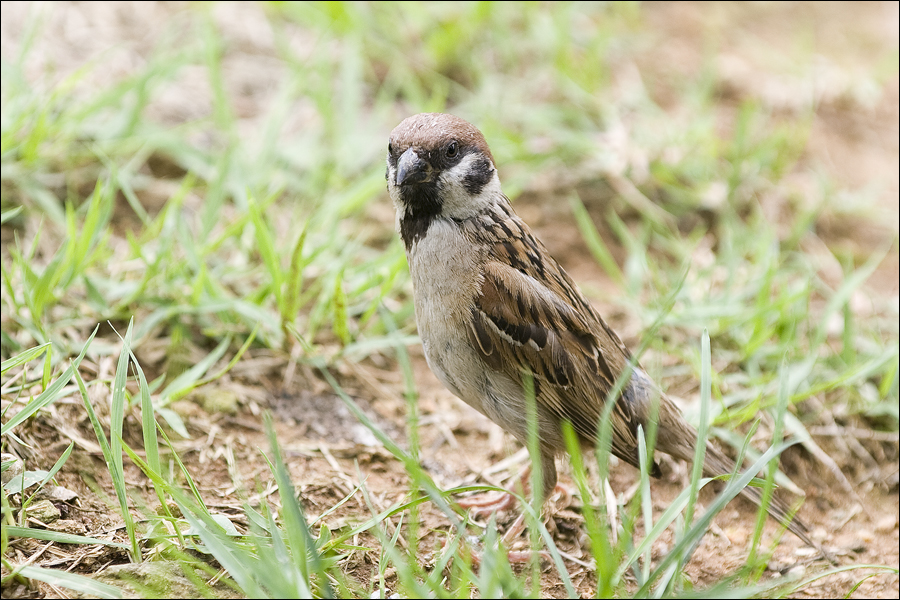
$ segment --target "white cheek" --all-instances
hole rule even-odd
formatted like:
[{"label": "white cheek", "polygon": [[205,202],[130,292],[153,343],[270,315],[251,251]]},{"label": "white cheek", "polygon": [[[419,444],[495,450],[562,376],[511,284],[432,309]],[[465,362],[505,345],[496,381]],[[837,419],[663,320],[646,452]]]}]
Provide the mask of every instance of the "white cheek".
[{"label": "white cheek", "polygon": [[492,206],[502,194],[499,178],[495,169],[490,180],[477,196],[472,196],[464,185],[465,175],[470,169],[471,164],[478,157],[474,154],[469,154],[457,166],[442,173],[439,180],[441,188],[443,203],[442,216],[449,218],[465,219],[481,212],[486,208]]}]

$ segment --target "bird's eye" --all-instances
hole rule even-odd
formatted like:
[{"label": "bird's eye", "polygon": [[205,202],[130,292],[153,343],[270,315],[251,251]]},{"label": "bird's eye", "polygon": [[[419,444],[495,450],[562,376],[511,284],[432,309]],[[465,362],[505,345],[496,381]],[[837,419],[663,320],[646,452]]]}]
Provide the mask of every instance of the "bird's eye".
[{"label": "bird's eye", "polygon": [[389,142],[388,147],[388,154],[391,156],[393,156],[393,148],[392,143]]},{"label": "bird's eye", "polygon": [[456,141],[452,141],[446,148],[446,153],[447,157],[452,158],[456,157],[459,151],[458,143]]}]

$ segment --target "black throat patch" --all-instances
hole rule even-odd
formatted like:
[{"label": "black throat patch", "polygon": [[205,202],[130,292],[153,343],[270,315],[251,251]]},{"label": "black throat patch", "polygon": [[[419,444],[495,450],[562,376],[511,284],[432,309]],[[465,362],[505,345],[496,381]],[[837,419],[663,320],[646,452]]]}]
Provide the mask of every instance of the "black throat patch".
[{"label": "black throat patch", "polygon": [[400,235],[408,251],[417,239],[424,236],[434,219],[440,215],[442,206],[436,181],[400,187],[399,191],[402,202],[406,208],[406,213],[400,220]]}]

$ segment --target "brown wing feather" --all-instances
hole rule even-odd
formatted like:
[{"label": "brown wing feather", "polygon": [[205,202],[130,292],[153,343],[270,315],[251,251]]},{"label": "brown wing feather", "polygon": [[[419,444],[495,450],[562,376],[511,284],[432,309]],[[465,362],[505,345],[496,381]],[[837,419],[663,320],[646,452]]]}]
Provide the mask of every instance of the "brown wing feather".
[{"label": "brown wing feather", "polygon": [[[484,268],[480,291],[472,311],[469,333],[470,339],[490,367],[518,379],[525,370],[535,377],[537,400],[560,418],[570,421],[584,442],[594,443],[604,401],[619,374],[626,366],[630,357],[627,349],[586,300],[562,268],[553,260],[524,223],[510,211],[490,222],[493,243],[487,247],[488,256]],[[640,418],[626,398],[618,400],[613,411],[613,453],[631,464],[638,465],[636,434]]]}]

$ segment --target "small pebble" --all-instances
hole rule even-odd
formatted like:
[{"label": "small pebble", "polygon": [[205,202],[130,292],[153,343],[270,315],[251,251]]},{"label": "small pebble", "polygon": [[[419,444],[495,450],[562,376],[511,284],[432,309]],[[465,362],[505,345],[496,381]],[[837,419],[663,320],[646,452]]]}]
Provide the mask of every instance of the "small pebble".
[{"label": "small pebble", "polygon": [[889,515],[878,520],[875,525],[875,530],[881,533],[887,533],[897,529],[898,519],[897,515]]},{"label": "small pebble", "polygon": [[60,518],[61,514],[54,504],[48,500],[40,500],[27,507],[26,512],[26,516],[37,520],[45,524],[55,521]]},{"label": "small pebble", "polygon": [[796,578],[798,579],[804,577],[806,573],[806,567],[803,565],[797,565],[789,570],[786,575],[790,578]]},{"label": "small pebble", "polygon": [[66,519],[60,519],[48,524],[48,529],[54,531],[76,535],[85,535],[86,529],[83,523],[74,520]]},{"label": "small pebble", "polygon": [[859,538],[865,542],[869,542],[873,541],[875,537],[872,532],[866,529],[858,529],[856,533]]},{"label": "small pebble", "polygon": [[2,472],[2,484],[4,485],[24,471],[24,462],[19,458],[13,454],[3,453],[0,457],[3,463],[12,463],[6,470]]},{"label": "small pebble", "polygon": [[78,493],[61,486],[47,485],[38,492],[39,496],[48,500],[56,502],[69,502],[78,498]]},{"label": "small pebble", "polygon": [[223,413],[233,415],[237,414],[239,407],[239,398],[234,391],[218,388],[206,391],[201,397],[202,406],[205,411],[211,414]]}]

